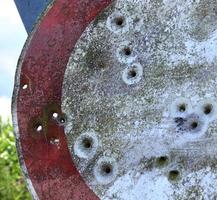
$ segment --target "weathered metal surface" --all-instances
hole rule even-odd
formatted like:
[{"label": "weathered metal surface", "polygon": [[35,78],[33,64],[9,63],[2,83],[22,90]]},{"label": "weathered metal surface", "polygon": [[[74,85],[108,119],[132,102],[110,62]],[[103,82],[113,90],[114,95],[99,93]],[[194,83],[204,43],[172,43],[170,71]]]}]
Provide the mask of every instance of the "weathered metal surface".
[{"label": "weathered metal surface", "polygon": [[65,130],[71,155],[79,171],[88,184],[101,199],[135,200],[200,199],[213,200],[217,199],[217,138],[216,134],[217,104],[217,77],[216,59],[217,55],[217,0],[154,0],[150,1],[138,0],[117,0],[93,22],[85,31],[77,43],[72,53],[65,73],[62,97],[62,110],[67,116],[66,126]]},{"label": "weathered metal surface", "polygon": [[70,54],[73,49],[75,44],[86,27],[95,17],[101,11],[110,3],[110,0],[57,0],[48,8],[45,15],[43,16],[26,43],[19,62],[16,76],[13,100],[13,118],[17,147],[23,171],[26,177],[30,192],[32,193],[34,199],[52,200],[67,199],[79,200],[83,199],[87,199],[91,200],[98,199],[85,183],[78,172],[71,158],[68,150],[63,128],[62,126],[67,119],[61,110],[61,89],[64,73]]},{"label": "weathered metal surface", "polygon": [[113,2],[106,0],[93,1],[89,0],[57,0],[46,13],[28,41],[19,62],[14,93],[13,118],[17,142],[21,163],[34,199],[66,199],[143,200],[181,200],[198,199],[213,200],[217,199],[217,147],[216,125],[217,114],[216,71],[217,45],[217,0],[118,0]]},{"label": "weathered metal surface", "polygon": [[52,0],[36,0],[38,1],[32,0],[14,0],[21,17],[26,30],[28,34],[32,31],[33,28],[42,12],[46,9],[48,5]]}]

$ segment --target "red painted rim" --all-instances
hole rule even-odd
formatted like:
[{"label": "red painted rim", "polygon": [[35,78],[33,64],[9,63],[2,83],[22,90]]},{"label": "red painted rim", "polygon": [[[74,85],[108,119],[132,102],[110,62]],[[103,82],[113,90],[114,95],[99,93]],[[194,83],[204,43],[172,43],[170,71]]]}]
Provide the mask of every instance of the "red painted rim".
[{"label": "red painted rim", "polygon": [[77,170],[72,160],[68,150],[67,143],[63,128],[57,120],[53,119],[52,114],[56,112],[65,120],[67,120],[61,111],[61,90],[65,69],[70,55],[77,41],[90,22],[105,8],[110,4],[112,0],[58,0],[53,3],[51,8],[47,12],[28,40],[21,56],[17,70],[13,101],[13,119],[17,141],[17,146],[22,167],[25,174],[30,191],[34,199],[53,200],[57,199],[90,200],[99,199],[88,186],[87,186]]}]

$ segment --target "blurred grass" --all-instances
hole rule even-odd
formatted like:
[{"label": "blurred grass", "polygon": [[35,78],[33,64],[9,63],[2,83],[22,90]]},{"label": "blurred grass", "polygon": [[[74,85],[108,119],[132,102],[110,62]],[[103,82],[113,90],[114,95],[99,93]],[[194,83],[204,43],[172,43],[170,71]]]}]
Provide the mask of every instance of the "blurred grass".
[{"label": "blurred grass", "polygon": [[11,124],[8,119],[8,122],[3,122],[1,116],[0,118],[0,200],[30,200],[31,198],[25,184],[25,181],[21,172],[16,151],[14,135],[13,134],[13,129]]}]

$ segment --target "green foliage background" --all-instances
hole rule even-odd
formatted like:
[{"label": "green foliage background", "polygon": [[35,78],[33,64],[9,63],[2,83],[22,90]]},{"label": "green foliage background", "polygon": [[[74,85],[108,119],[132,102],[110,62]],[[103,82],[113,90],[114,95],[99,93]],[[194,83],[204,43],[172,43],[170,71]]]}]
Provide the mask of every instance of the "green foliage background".
[{"label": "green foliage background", "polygon": [[12,126],[10,122],[4,123],[0,116],[0,200],[30,200],[31,198],[29,193],[26,188],[25,181],[22,175],[19,164],[15,146],[15,143]]}]

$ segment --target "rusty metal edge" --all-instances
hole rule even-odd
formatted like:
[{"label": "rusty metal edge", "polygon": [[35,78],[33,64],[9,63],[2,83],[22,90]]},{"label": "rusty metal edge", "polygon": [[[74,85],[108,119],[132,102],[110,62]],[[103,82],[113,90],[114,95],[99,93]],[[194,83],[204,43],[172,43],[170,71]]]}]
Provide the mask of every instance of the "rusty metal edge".
[{"label": "rusty metal edge", "polygon": [[16,149],[19,160],[20,165],[24,178],[25,176],[25,181],[28,189],[31,195],[33,200],[39,200],[39,198],[37,194],[30,178],[29,177],[28,171],[23,158],[22,153],[22,149],[21,144],[19,140],[20,135],[19,130],[17,115],[17,99],[20,87],[20,75],[23,62],[23,58],[24,58],[29,45],[30,44],[33,37],[42,20],[46,15],[52,7],[56,0],[52,0],[51,2],[41,15],[38,17],[37,21],[34,25],[33,29],[26,40],[20,56],[17,63],[17,66],[15,74],[14,82],[14,86],[12,98],[11,109],[12,118],[12,122],[14,129],[14,134],[16,146]]}]

